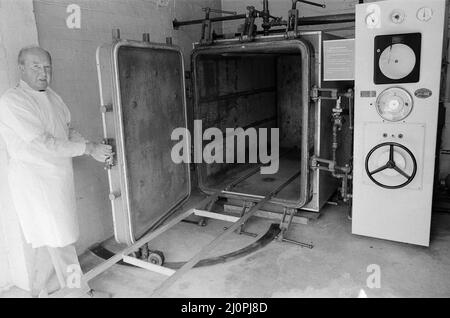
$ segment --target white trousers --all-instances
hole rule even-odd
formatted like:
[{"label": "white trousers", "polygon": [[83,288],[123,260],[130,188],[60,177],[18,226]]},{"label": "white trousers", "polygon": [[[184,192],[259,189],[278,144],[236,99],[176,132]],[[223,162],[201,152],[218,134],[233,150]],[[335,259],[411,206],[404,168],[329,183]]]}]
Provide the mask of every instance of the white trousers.
[{"label": "white trousers", "polygon": [[72,245],[60,248],[44,247],[34,249],[34,254],[32,268],[32,296],[45,296],[60,289],[68,288],[69,289],[74,289],[75,293],[78,289],[81,294],[89,291],[89,287],[82,280],[82,273],[75,247]]}]

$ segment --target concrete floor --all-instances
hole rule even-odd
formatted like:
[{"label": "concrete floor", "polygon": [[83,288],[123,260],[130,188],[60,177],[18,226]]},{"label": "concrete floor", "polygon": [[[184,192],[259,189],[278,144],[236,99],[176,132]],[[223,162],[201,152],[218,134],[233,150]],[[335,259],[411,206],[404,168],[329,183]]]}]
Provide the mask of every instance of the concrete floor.
[{"label": "concrete floor", "polygon": [[[363,291],[367,297],[450,297],[450,214],[433,214],[432,244],[430,248],[426,248],[351,235],[351,225],[344,208],[329,206],[324,210],[320,219],[312,221],[307,225],[294,225],[289,235],[290,238],[305,242],[313,242],[315,247],[311,250],[284,243],[273,242],[264,248],[246,257],[224,264],[191,270],[166,292],[162,297],[192,297],[196,298],[221,297],[225,298],[246,297],[284,297],[358,297]],[[227,224],[219,221],[211,221],[207,227],[201,228],[196,225],[181,223],[152,243],[152,248],[162,250],[169,262],[186,260],[208,242],[220,233]],[[139,269],[117,265],[90,282],[93,288],[111,293],[115,297],[148,297],[157,286],[163,282],[164,277]],[[245,246],[255,239],[245,236],[234,235],[223,243],[214,254],[219,254]],[[370,289],[366,282],[370,274],[366,270],[371,264],[379,265],[381,270],[381,288]],[[272,222],[264,219],[255,218],[251,220],[247,229],[252,232],[261,233],[265,232]],[[85,271],[102,261],[88,252],[80,258]],[[23,292],[13,289],[1,296],[6,297],[20,297],[27,295]],[[113,250],[119,247],[108,246]]]}]

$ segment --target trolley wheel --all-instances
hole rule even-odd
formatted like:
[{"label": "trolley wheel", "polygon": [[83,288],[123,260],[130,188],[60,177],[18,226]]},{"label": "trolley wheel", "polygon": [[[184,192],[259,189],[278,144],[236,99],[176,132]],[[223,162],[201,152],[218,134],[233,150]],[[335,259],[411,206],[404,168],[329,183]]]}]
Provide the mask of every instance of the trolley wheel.
[{"label": "trolley wheel", "polygon": [[160,251],[150,251],[147,260],[148,262],[154,264],[154,265],[163,266],[165,259],[164,254]]},{"label": "trolley wheel", "polygon": [[207,222],[205,218],[201,218],[198,223],[199,226],[201,227],[205,227],[207,226]]}]

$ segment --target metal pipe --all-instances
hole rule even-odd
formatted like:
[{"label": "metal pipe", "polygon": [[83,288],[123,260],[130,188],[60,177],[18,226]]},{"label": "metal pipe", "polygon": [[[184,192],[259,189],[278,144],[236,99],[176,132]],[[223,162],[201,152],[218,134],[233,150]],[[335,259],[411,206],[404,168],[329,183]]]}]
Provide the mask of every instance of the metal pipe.
[{"label": "metal pipe", "polygon": [[262,27],[264,31],[264,35],[268,35],[269,34],[268,32],[271,27],[270,22],[270,16],[269,5],[268,0],[263,0],[263,7],[262,16],[263,20]]},{"label": "metal pipe", "polygon": [[[240,15],[235,15],[229,16],[210,18],[210,22],[215,22],[228,21],[244,19],[246,18],[246,14],[238,14]],[[179,21],[175,19],[173,22],[173,25],[174,29],[178,29],[181,26],[193,25],[198,24],[202,24],[204,20],[204,19],[191,20],[183,21]]]},{"label": "metal pipe", "polygon": [[303,17],[298,19],[298,24],[301,25],[310,25],[327,24],[344,23],[355,22],[355,16],[354,12],[349,14],[345,14],[327,15],[319,16]]},{"label": "metal pipe", "polygon": [[268,14],[269,12],[269,5],[268,0],[263,0],[263,12]]},{"label": "metal pipe", "polygon": [[338,140],[338,126],[335,121],[334,125],[333,123],[332,136],[332,161],[335,163],[337,163],[337,158]]},{"label": "metal pipe", "polygon": [[[355,22],[355,16],[354,12],[349,14],[345,14],[327,15],[319,16],[303,17],[298,19],[298,25],[306,26],[309,25],[330,24],[345,23],[350,23]],[[190,20],[183,21],[179,21],[175,19],[173,22],[174,29],[177,29],[182,26],[201,24],[203,23],[204,19]],[[246,18],[246,14],[240,14],[238,15],[228,16],[211,18],[210,21],[215,22],[230,21],[244,19]],[[283,21],[281,25],[285,25],[287,21]]]},{"label": "metal pipe", "polygon": [[235,15],[238,13],[235,11],[229,11],[221,10],[210,8],[203,8],[204,13],[205,12],[209,12],[225,14]]},{"label": "metal pipe", "polygon": [[293,0],[293,9],[296,9],[296,3],[298,2],[311,5],[314,6],[324,8],[326,8],[326,5],[304,0]]}]

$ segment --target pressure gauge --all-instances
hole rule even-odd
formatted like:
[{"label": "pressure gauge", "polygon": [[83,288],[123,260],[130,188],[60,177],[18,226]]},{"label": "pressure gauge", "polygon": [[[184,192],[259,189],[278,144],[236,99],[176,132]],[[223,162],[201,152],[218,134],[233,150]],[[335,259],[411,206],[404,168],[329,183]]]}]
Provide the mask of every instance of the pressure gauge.
[{"label": "pressure gauge", "polygon": [[400,24],[404,22],[406,17],[405,13],[403,11],[399,10],[396,10],[392,12],[391,17],[391,21],[396,24]]},{"label": "pressure gauge", "polygon": [[374,12],[367,15],[366,19],[366,23],[368,27],[373,28],[377,27],[379,25],[380,21],[379,16]]},{"label": "pressure gauge", "polygon": [[406,77],[413,71],[416,64],[416,55],[412,48],[405,44],[394,44],[387,47],[381,54],[379,61],[379,66],[382,73],[388,78],[394,80],[398,80]]},{"label": "pressure gauge", "polygon": [[427,7],[423,7],[418,10],[417,15],[418,20],[423,22],[427,22],[431,20],[433,16],[433,11],[431,8]]},{"label": "pressure gauge", "polygon": [[380,7],[376,4],[370,4],[366,9],[366,17],[365,22],[368,28],[370,29],[379,28],[381,25],[381,11]]},{"label": "pressure gauge", "polygon": [[388,89],[381,93],[377,100],[376,105],[377,111],[380,116],[385,120],[392,122],[396,122],[401,121],[407,118],[410,114],[413,108],[413,100],[410,94],[404,89],[395,87]]}]

